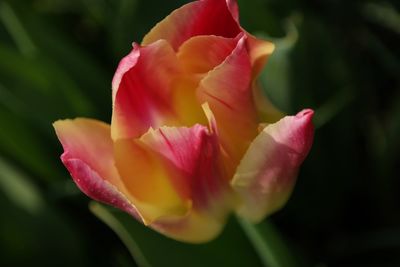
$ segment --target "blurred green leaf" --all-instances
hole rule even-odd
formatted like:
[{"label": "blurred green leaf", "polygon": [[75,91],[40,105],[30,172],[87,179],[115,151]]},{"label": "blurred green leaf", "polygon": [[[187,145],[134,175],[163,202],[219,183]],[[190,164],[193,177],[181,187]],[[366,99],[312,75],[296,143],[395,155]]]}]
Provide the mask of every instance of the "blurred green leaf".
[{"label": "blurred green leaf", "polygon": [[366,17],[375,22],[392,30],[398,34],[400,34],[400,12],[398,12],[394,6],[390,3],[386,1],[379,2],[369,2],[364,5],[363,11]]},{"label": "blurred green leaf", "polygon": [[[62,114],[91,114],[93,111],[93,105],[84,97],[74,81],[68,78],[63,71],[56,66],[44,59],[34,58],[25,58],[11,48],[0,44],[0,56],[3,60],[0,63],[0,70],[4,85],[2,86],[1,90],[7,90],[23,103],[27,111],[25,115],[36,117],[41,122],[49,123]],[[33,108],[35,109],[35,113],[28,112]],[[58,90],[54,91],[55,86]],[[46,103],[45,107],[42,103]]]},{"label": "blurred green leaf", "polygon": [[[46,16],[42,16],[40,13],[30,12],[22,8],[18,2],[9,2],[9,7],[19,24],[22,32],[29,33],[29,38],[36,48],[37,51],[33,59],[24,59],[22,66],[25,71],[19,73],[25,75],[32,75],[29,73],[41,73],[40,77],[49,84],[46,88],[53,93],[61,93],[62,95],[75,110],[74,114],[78,114],[82,116],[91,116],[95,113],[99,113],[93,104],[95,102],[99,106],[109,106],[111,82],[112,74],[107,74],[96,59],[91,58],[89,54],[84,52],[81,47],[77,46],[73,39],[48,21]],[[15,64],[18,60],[13,61],[10,59],[8,64]],[[28,69],[26,64],[33,64]],[[10,32],[10,36],[14,36],[13,32]]]},{"label": "blurred green leaf", "polygon": [[261,82],[269,99],[280,109],[290,114],[290,109],[291,105],[290,100],[290,83],[291,79],[290,72],[291,71],[290,64],[290,56],[298,38],[298,33],[296,27],[292,22],[287,22],[287,32],[285,38],[276,38],[266,37],[265,39],[272,41],[276,47],[263,70],[260,77]]},{"label": "blurred green leaf", "polygon": [[112,45],[114,49],[114,54],[119,57],[121,56],[121,52],[126,51],[131,47],[129,46],[133,41],[140,42],[140,40],[133,40],[133,33],[131,25],[133,24],[133,18],[135,17],[137,10],[137,0],[120,0],[116,1],[117,7],[115,18],[112,23],[108,25],[108,29],[110,33]]},{"label": "blurred green leaf", "polygon": [[172,266],[189,266],[193,267],[216,266],[262,266],[251,245],[243,234],[239,226],[234,220],[230,220],[224,231],[217,239],[205,244],[197,245],[187,244],[172,240],[161,235],[139,223],[129,215],[125,213],[103,205],[93,201],[90,205],[91,211],[101,220],[114,230],[128,248],[140,267],[153,266],[153,267]]},{"label": "blurred green leaf", "polygon": [[313,120],[316,128],[320,128],[327,123],[332,119],[339,113],[343,111],[346,107],[354,101],[356,95],[354,91],[349,87],[344,87],[336,93],[333,97],[329,98],[327,102],[320,107],[315,110],[315,115]]},{"label": "blurred green leaf", "polygon": [[9,5],[5,2],[0,2],[0,18],[6,27],[8,31],[12,36],[21,52],[25,55],[29,56],[36,52],[36,48],[29,36],[21,24],[16,15]]},{"label": "blurred green leaf", "polygon": [[0,120],[2,124],[2,129],[0,132],[0,151],[9,156],[11,156],[42,179],[49,181],[55,179],[56,177],[60,177],[58,169],[49,163],[55,162],[50,158],[45,145],[37,134],[33,133],[30,127],[14,117],[10,113],[5,111],[0,108]]},{"label": "blurred green leaf", "polygon": [[16,205],[20,207],[33,214],[37,213],[43,206],[44,202],[41,196],[39,191],[33,183],[22,172],[11,165],[0,156],[0,187],[5,195]]},{"label": "blurred green leaf", "polygon": [[[37,201],[37,197],[36,193],[32,191],[32,187],[27,188],[25,182],[19,183],[22,181],[15,175],[21,172],[17,169],[13,167],[13,171],[2,174],[1,180],[0,191],[7,190],[5,194],[0,194],[0,207],[2,212],[2,216],[0,222],[0,247],[1,249],[0,266],[30,266],[53,267],[57,261],[57,266],[64,267],[74,266],[77,267],[85,266],[93,260],[86,260],[87,249],[82,238],[76,228],[76,223],[64,215],[61,209],[55,210],[44,202],[40,201],[41,205],[36,207],[34,203],[28,203],[28,201]],[[10,185],[3,187],[4,182]],[[9,181],[14,179],[18,181]],[[11,198],[10,196],[16,194]]]},{"label": "blurred green leaf", "polygon": [[297,266],[288,248],[282,238],[278,233],[274,226],[268,221],[264,221],[256,225],[249,222],[243,219],[237,218],[244,231],[263,262],[265,267],[293,267]]}]

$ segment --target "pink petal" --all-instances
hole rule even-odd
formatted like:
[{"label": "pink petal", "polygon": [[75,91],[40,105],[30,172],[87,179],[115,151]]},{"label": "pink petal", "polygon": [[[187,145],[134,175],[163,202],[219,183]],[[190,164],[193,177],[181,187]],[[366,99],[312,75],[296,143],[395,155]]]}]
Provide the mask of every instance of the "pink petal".
[{"label": "pink petal", "polygon": [[202,0],[189,3],[174,11],[162,21],[155,26],[144,38],[142,44],[146,45],[161,39],[165,39],[171,44],[175,51],[177,51],[181,44],[193,36],[202,35],[213,35],[232,38],[238,35],[241,31],[236,20],[236,13],[233,1],[219,0]]},{"label": "pink petal", "polygon": [[224,62],[208,73],[208,74],[200,83],[198,90],[198,97],[202,103],[207,102],[215,117],[218,128],[221,143],[223,148],[229,156],[228,162],[232,162],[232,166],[236,166],[250,143],[257,134],[258,119],[256,110],[253,99],[251,73],[252,71],[249,56],[246,47],[246,36],[239,40],[236,47]]},{"label": "pink petal", "polygon": [[239,22],[239,8],[237,2],[237,0],[226,0],[227,4],[228,7],[231,13],[233,18],[238,22]]},{"label": "pink petal", "polygon": [[313,126],[312,122],[313,110],[307,109],[300,112],[295,116],[287,116],[275,123],[267,126],[255,139],[244,156],[231,182],[232,187],[241,196],[242,204],[238,207],[237,212],[241,215],[255,222],[261,221],[264,217],[280,208],[285,204],[289,197],[293,188],[299,167],[307,155],[311,147],[313,139]]},{"label": "pink petal", "polygon": [[166,41],[162,40],[145,47],[140,47],[136,44],[131,53],[121,61],[113,80],[113,100],[112,135],[112,139],[138,137],[147,131],[149,127],[157,127],[175,119],[175,114],[174,109],[171,103],[171,96],[172,84],[180,72],[178,62],[175,53]]},{"label": "pink petal", "polygon": [[54,123],[54,127],[58,137],[64,149],[61,159],[64,164],[69,171],[74,181],[77,185],[85,194],[94,199],[116,207],[125,211],[141,221],[141,217],[138,213],[135,206],[128,199],[123,185],[117,171],[114,166],[113,155],[113,148],[110,133],[110,126],[99,121],[88,119],[76,119],[74,120],[61,120]]}]

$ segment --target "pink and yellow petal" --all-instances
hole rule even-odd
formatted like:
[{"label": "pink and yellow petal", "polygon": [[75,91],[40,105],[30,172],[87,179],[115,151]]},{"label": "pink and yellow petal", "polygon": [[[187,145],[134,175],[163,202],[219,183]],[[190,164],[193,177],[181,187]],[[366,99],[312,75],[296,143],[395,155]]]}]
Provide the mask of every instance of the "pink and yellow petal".
[{"label": "pink and yellow petal", "polygon": [[196,36],[190,39],[183,43],[179,50],[177,54],[179,60],[185,72],[190,73],[206,73],[222,63],[232,52],[235,47],[236,47],[238,40],[237,38],[227,38],[219,36],[211,35],[202,35],[200,36]]},{"label": "pink and yellow petal", "polygon": [[114,142],[114,153],[116,166],[129,194],[133,196],[140,204],[136,205],[142,215],[145,224],[150,224],[161,218],[170,216],[181,217],[186,215],[191,208],[191,200],[182,196],[174,185],[172,179],[179,179],[180,173],[172,165],[165,165],[162,158],[139,140],[129,139],[120,139]]},{"label": "pink and yellow petal", "polygon": [[196,124],[192,127],[165,127],[155,130],[151,130],[141,138],[141,141],[150,149],[162,157],[164,166],[173,166],[180,174],[170,178],[172,182],[182,198],[188,198],[192,201],[193,209],[200,210],[208,210],[212,204],[222,198],[225,191],[228,189],[223,180],[223,170],[219,160],[219,146],[217,138],[214,134],[210,133],[207,127]]},{"label": "pink and yellow petal", "polygon": [[110,126],[102,122],[90,119],[76,119],[74,120],[60,120],[55,122],[54,126],[57,135],[64,149],[61,159],[63,163],[69,171],[74,181],[77,185],[85,194],[94,199],[122,209],[141,221],[141,217],[138,213],[136,208],[131,202],[125,190],[122,182],[114,165],[113,154],[113,147],[110,132]]},{"label": "pink and yellow petal", "polygon": [[174,126],[186,126],[190,127],[198,123],[202,124],[206,123],[206,119],[197,100],[196,89],[199,83],[199,78],[194,75],[184,75],[175,80],[172,86],[173,90],[171,96],[171,103],[175,109],[176,118]]},{"label": "pink and yellow petal", "polygon": [[288,199],[293,188],[299,167],[304,160],[311,147],[313,139],[313,126],[312,121],[313,111],[308,109],[301,112],[294,116],[287,116],[275,123],[269,125],[263,129],[250,146],[239,165],[235,174],[231,182],[233,189],[238,193],[241,198],[242,202],[237,209],[238,214],[254,222],[259,222],[266,216],[282,207]]},{"label": "pink and yellow petal", "polygon": [[258,123],[257,112],[254,105],[252,89],[251,88],[252,83],[251,76],[251,66],[249,56],[246,47],[245,36],[238,42],[236,47],[223,63],[218,66],[208,73],[206,77],[201,81],[198,90],[198,98],[201,103],[207,102],[215,117],[218,128],[220,140],[223,148],[230,157],[226,162],[231,162],[231,166],[236,166],[250,143],[257,134],[257,127]]},{"label": "pink and yellow petal", "polygon": [[203,243],[211,240],[218,236],[226,223],[228,213],[220,213],[218,217],[214,214],[206,213],[200,213],[196,211],[192,210],[188,215],[184,217],[174,218],[163,218],[158,221],[153,223],[150,227],[159,232],[169,237],[179,241],[193,243]]},{"label": "pink and yellow petal", "polygon": [[147,131],[151,127],[158,127],[167,123],[175,120],[175,112],[170,100],[172,85],[180,74],[180,68],[175,53],[166,41],[162,40],[144,47],[135,46],[131,53],[121,61],[113,81],[113,111],[111,131],[113,139],[138,137]]},{"label": "pink and yellow petal", "polygon": [[177,52],[182,43],[194,36],[201,35],[215,35],[224,37],[233,38],[238,35],[241,31],[237,21],[233,17],[230,9],[234,8],[233,2],[229,4],[224,0],[201,0],[199,1],[191,2],[177,9],[154,27],[144,38],[142,44],[145,45],[149,44],[161,39],[165,39],[171,44],[175,51]]},{"label": "pink and yellow petal", "polygon": [[252,75],[253,81],[259,75],[266,63],[269,57],[273,52],[275,48],[275,46],[273,43],[263,40],[257,38],[250,34],[246,32],[247,38],[247,44],[252,67]]},{"label": "pink and yellow petal", "polygon": [[137,206],[145,220],[147,224],[163,219],[184,217],[190,210],[205,211],[210,212],[217,208],[213,205],[224,197],[228,188],[223,179],[223,171],[219,159],[219,145],[215,136],[209,133],[207,127],[196,125],[190,128],[184,127],[162,127],[156,130],[151,129],[139,139],[121,139],[116,141],[114,146],[116,166],[128,191],[135,199],[152,207],[151,209],[142,209],[138,203]]}]

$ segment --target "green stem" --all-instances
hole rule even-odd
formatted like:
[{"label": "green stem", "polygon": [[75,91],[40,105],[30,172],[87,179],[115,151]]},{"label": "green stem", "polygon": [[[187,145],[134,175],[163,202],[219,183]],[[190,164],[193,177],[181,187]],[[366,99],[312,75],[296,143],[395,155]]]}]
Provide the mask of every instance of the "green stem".
[{"label": "green stem", "polygon": [[267,221],[257,225],[253,224],[242,218],[238,218],[238,221],[246,235],[256,251],[260,259],[265,267],[295,267],[294,259],[291,256],[289,250],[285,244],[277,231],[272,224]]}]

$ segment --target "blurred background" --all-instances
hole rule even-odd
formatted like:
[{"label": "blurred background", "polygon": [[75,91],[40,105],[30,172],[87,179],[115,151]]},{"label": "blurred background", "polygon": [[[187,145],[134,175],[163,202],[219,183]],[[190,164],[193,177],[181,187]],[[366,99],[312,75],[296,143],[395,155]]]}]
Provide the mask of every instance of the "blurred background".
[{"label": "blurred background", "polygon": [[[277,49],[260,78],[268,95],[277,106],[288,113],[293,113],[307,106],[316,110],[315,123],[317,128],[313,147],[301,170],[296,188],[287,206],[268,220],[284,241],[292,262],[286,266],[400,266],[400,1],[344,0],[240,0],[241,23],[248,31],[272,40],[277,44]],[[60,118],[91,117],[109,122],[111,114],[111,80],[119,60],[129,52],[133,41],[139,41],[150,28],[174,9],[189,1],[131,0],[0,0],[0,266],[136,266],[128,250],[113,231],[88,210],[89,199],[79,192],[59,160],[62,150],[50,123]],[[199,250],[218,266],[258,266],[259,262],[249,259],[258,257],[250,251],[242,262],[229,261],[235,246],[246,251],[250,245],[233,219],[219,240],[199,247],[189,246],[183,256],[159,236],[138,225],[132,226],[137,244],[150,259],[164,259],[158,266],[178,266],[168,264],[168,258],[191,257],[194,263],[201,261],[189,252]]]}]

